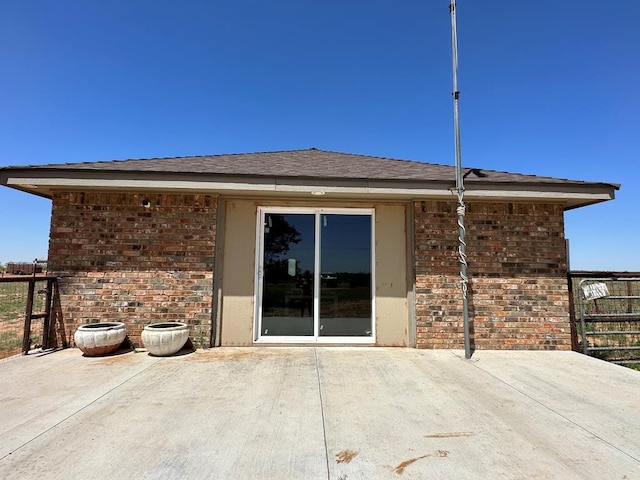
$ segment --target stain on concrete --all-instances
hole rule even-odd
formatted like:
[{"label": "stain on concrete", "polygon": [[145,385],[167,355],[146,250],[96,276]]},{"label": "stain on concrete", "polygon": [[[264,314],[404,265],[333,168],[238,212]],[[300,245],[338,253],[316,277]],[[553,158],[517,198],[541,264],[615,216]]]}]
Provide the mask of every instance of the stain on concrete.
[{"label": "stain on concrete", "polygon": [[431,454],[427,454],[417,457],[403,461],[399,465],[394,468],[394,472],[400,476],[408,466],[419,460],[430,457],[448,457],[449,452],[445,450],[435,450],[437,451]]},{"label": "stain on concrete", "polygon": [[425,435],[424,438],[446,438],[467,437],[473,436],[476,434],[472,432],[448,432],[446,433],[440,433]]},{"label": "stain on concrete", "polygon": [[336,463],[348,463],[352,461],[358,454],[360,452],[348,449],[345,449],[336,454]]},{"label": "stain on concrete", "polygon": [[282,349],[263,347],[265,348],[243,347],[217,347],[209,350],[196,351],[194,355],[187,356],[188,360],[199,361],[238,361],[247,359],[254,360],[260,358],[272,357],[281,358],[288,358],[292,357],[297,353]]}]

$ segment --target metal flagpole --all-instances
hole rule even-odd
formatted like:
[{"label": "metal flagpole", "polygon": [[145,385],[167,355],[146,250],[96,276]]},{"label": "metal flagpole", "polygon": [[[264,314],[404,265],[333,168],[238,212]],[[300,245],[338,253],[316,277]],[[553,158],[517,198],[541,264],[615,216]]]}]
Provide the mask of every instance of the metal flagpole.
[{"label": "metal flagpole", "polygon": [[460,136],[459,119],[459,97],[457,73],[458,67],[457,37],[456,14],[456,4],[455,0],[450,0],[451,31],[452,37],[453,77],[454,132],[455,140],[455,163],[457,196],[458,202],[456,211],[459,230],[459,237],[458,256],[460,264],[460,271],[463,309],[464,337],[465,359],[471,358],[468,305],[468,301],[467,297],[468,285],[466,253],[464,218],[466,210],[464,202],[464,181],[461,164]]}]

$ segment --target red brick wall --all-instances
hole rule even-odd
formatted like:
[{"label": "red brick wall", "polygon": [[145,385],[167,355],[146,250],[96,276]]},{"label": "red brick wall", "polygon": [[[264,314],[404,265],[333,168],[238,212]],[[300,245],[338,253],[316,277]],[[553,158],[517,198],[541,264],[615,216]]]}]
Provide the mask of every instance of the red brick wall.
[{"label": "red brick wall", "polygon": [[[207,345],[211,331],[217,202],[216,196],[204,195],[86,192],[61,192],[54,194],[48,267],[60,280],[61,305],[65,330],[70,339],[79,324],[96,321],[124,321],[132,342],[140,345],[140,333],[144,324],[167,321],[184,321],[189,324],[192,341]],[[569,349],[571,344],[569,324],[565,242],[563,236],[563,212],[560,204],[474,203],[468,204],[466,218],[469,285],[469,301],[473,348],[482,349]],[[463,348],[463,332],[459,268],[456,255],[457,241],[455,202],[429,201],[414,203],[417,340],[419,348]],[[142,207],[143,200],[149,200],[150,208]]]},{"label": "red brick wall", "polygon": [[[469,202],[465,218],[469,285],[468,300],[469,304],[472,348],[484,349],[571,349],[568,291],[566,276],[566,255],[562,206],[555,204],[502,203],[483,203]],[[457,246],[456,202],[453,198],[451,202],[439,201],[418,202],[414,203],[417,342],[418,348],[463,348],[464,344],[461,295]]]},{"label": "red brick wall", "polygon": [[[64,325],[69,339],[79,324],[98,321],[125,321],[130,339],[139,346],[142,327],[150,322],[181,321],[190,324],[190,337],[195,343],[208,345],[211,327],[217,203],[217,198],[211,195],[84,192],[62,192],[54,194],[53,201],[48,266],[50,271],[59,277],[60,298]],[[146,209],[142,204],[144,199],[151,205]]]}]

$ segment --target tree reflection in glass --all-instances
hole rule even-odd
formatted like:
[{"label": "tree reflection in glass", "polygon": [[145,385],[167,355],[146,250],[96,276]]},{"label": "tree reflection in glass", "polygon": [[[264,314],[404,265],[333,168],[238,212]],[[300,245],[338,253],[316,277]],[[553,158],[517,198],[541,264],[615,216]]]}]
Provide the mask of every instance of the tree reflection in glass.
[{"label": "tree reflection in glass", "polygon": [[315,219],[313,214],[266,214],[264,229],[264,271],[262,305],[262,335],[271,336],[308,336],[314,334],[313,322],[314,256]]}]

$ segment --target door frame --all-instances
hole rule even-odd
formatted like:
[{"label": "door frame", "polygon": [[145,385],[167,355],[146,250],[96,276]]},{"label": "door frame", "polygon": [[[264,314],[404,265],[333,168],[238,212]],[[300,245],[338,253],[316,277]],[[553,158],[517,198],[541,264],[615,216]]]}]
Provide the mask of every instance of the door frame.
[{"label": "door frame", "polygon": [[[254,304],[253,339],[255,343],[273,343],[320,344],[324,343],[343,344],[376,344],[375,281],[375,208],[323,207],[294,207],[272,206],[258,206],[256,218],[256,236],[254,286]],[[313,214],[315,222],[314,255],[316,267],[314,271],[314,292],[313,296],[314,308],[314,336],[261,336],[262,315],[263,275],[262,267],[264,256],[264,233],[265,217],[267,213],[298,214]],[[320,279],[321,272],[319,267],[320,263],[320,219],[322,214],[363,215],[370,215],[371,225],[370,249],[371,253],[371,336],[353,336],[343,337],[319,335],[319,301]]]}]

